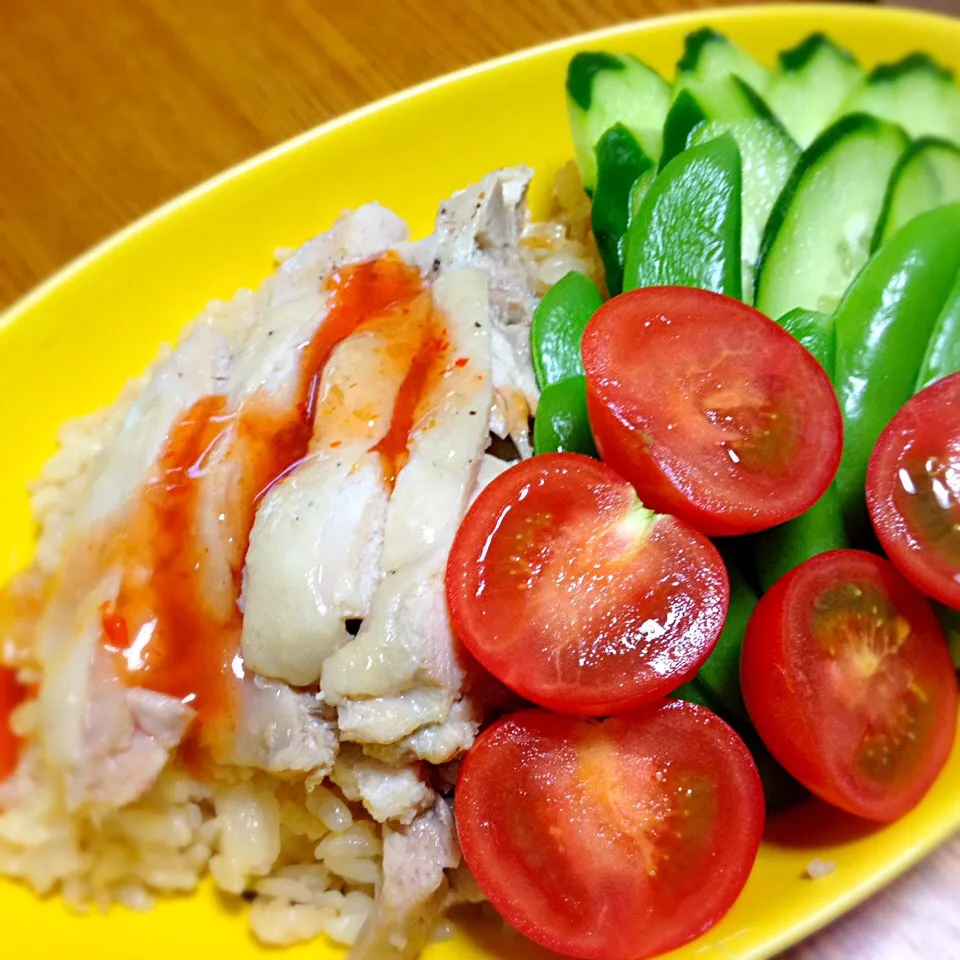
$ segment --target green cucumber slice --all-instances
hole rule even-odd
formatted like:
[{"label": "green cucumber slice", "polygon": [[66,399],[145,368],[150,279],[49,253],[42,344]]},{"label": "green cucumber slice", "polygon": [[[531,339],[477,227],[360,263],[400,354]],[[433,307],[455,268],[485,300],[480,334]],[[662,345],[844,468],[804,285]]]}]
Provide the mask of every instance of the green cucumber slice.
[{"label": "green cucumber slice", "polygon": [[656,161],[660,154],[663,122],[670,104],[670,87],[656,72],[633,56],[599,52],[580,52],[573,57],[568,66],[566,89],[568,115],[577,161],[585,189],[591,193],[596,187],[597,166],[595,148],[602,135],[615,123],[621,123],[632,133],[645,152]]},{"label": "green cucumber slice", "polygon": [[769,316],[779,317],[798,307],[832,313],[869,254],[870,244],[881,211],[890,174],[909,143],[905,132],[895,125],[863,114],[844,117],[820,135],[801,157],[773,209],[763,237],[757,271],[756,307]]},{"label": "green cucumber slice", "polygon": [[873,249],[877,249],[884,241],[912,218],[935,207],[960,200],[960,147],[946,140],[926,136],[911,144],[892,173],[880,219],[873,240]]},{"label": "green cucumber slice", "polygon": [[960,143],[960,91],[951,72],[924,53],[914,53],[895,63],[878,66],[853,89],[838,109],[836,117],[856,112],[867,113],[900,125],[914,138],[933,136]]},{"label": "green cucumber slice", "polygon": [[708,97],[717,81],[732,74],[741,78],[755,90],[764,90],[768,79],[768,71],[753,58],[723,35],[710,28],[704,28],[686,35],[684,52],[677,64],[674,86],[674,98],[684,89],[688,89],[697,97]]},{"label": "green cucumber slice", "polygon": [[778,63],[772,72],[764,96],[766,102],[801,148],[807,148],[829,123],[836,111],[852,90],[864,77],[863,71],[852,54],[836,45],[823,33],[813,33],[796,46],[779,54]]}]

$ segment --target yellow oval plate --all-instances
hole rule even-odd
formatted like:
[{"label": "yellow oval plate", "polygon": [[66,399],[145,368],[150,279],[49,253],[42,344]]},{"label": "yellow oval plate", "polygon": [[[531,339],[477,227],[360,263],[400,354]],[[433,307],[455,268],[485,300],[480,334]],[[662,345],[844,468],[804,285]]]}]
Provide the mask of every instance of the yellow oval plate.
[{"label": "yellow oval plate", "polygon": [[[29,560],[32,532],[25,487],[53,450],[57,428],[64,420],[112,401],[126,379],[144,369],[161,342],[169,339],[213,297],[229,297],[237,287],[256,284],[269,270],[274,247],[298,244],[326,227],[341,210],[375,198],[406,217],[415,231],[428,232],[438,200],[498,166],[527,162],[538,170],[534,205],[543,213],[554,173],[571,155],[563,98],[564,69],[571,54],[584,48],[632,51],[670,77],[687,31],[709,24],[724,31],[765,63],[815,29],[824,31],[872,65],[921,48],[960,72],[960,22],[902,11],[810,5],[730,10],[640,23],[554,44],[452,75],[330,123],[213,180],[116,236],[49,281],[9,312],[0,324],[0,404],[5,413],[0,449],[0,582]],[[766,958],[828,922],[892,879],[960,826],[960,745],[933,789],[916,811],[895,824],[880,830],[812,802],[773,822],[748,885],[731,912],[710,933],[670,957]],[[81,919],[68,913],[56,898],[41,901],[19,886],[0,881],[2,956],[164,960],[184,956],[228,956],[234,960],[266,956],[246,929],[243,904],[221,897],[206,884],[196,896],[166,900],[147,916],[119,909]],[[546,953],[501,933],[498,924],[464,921],[455,939],[430,948],[427,959],[544,958]],[[342,952],[322,941],[288,950],[287,957],[335,958]],[[807,864],[816,857],[836,863],[835,873],[815,881],[804,878]]]}]

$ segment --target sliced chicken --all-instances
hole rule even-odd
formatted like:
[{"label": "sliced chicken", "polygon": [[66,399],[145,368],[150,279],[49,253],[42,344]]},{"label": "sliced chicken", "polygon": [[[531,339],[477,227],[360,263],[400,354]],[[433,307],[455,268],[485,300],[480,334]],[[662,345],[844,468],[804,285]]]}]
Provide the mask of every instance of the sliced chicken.
[{"label": "sliced chicken", "polygon": [[350,960],[413,960],[427,943],[448,892],[445,870],[458,867],[461,857],[455,834],[452,814],[446,801],[438,797],[430,809],[420,814],[407,826],[395,828],[387,824],[383,831],[383,885],[372,912],[365,923],[349,955]]},{"label": "sliced chicken", "polygon": [[417,410],[417,424],[410,436],[409,459],[398,475],[388,512],[381,561],[385,573],[357,637],[325,660],[321,684],[326,701],[337,705],[341,739],[364,742],[390,743],[429,723],[442,723],[460,692],[464,676],[463,656],[451,632],[445,601],[444,574],[449,547],[475,484],[488,433],[487,418],[491,398],[487,280],[482,270],[448,272],[434,284],[434,298],[446,317],[450,361],[445,373]]},{"label": "sliced chicken", "polygon": [[526,197],[533,171],[523,165],[493,172],[475,184],[455,194],[440,207],[434,233],[410,247],[409,256],[425,270],[442,275],[446,270],[473,267],[483,269],[489,278],[493,395],[491,430],[502,439],[511,436],[522,456],[531,456],[529,420],[536,410],[539,394],[532,368],[530,352],[530,327],[538,299],[520,254],[520,241],[526,214]]},{"label": "sliced chicken", "polygon": [[258,511],[246,560],[244,599],[243,654],[245,662],[257,672],[303,686],[318,681],[324,660],[349,639],[345,621],[366,616],[380,576],[380,558],[390,493],[389,480],[379,448],[392,425],[394,408],[415,359],[430,334],[432,308],[429,294],[422,293],[370,319],[335,349],[323,372],[309,456],[268,493]]},{"label": "sliced chicken", "polygon": [[332,780],[348,800],[362,803],[373,818],[381,822],[394,821],[400,824],[408,824],[422,811],[431,806],[435,799],[433,791],[424,780],[421,764],[399,766],[387,763],[365,755],[359,747],[347,744],[341,751],[331,775]]}]

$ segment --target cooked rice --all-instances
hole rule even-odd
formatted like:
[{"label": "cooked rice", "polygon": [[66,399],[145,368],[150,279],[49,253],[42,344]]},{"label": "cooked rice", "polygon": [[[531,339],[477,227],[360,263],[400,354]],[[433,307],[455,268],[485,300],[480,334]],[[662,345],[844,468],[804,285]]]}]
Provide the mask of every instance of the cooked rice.
[{"label": "cooked rice", "polygon": [[[29,700],[15,711],[11,724],[27,745],[16,774],[0,790],[0,874],[24,881],[40,895],[56,891],[77,911],[120,904],[135,910],[150,910],[156,894],[193,891],[207,873],[224,892],[252,899],[248,918],[256,938],[267,944],[286,945],[324,935],[338,944],[353,944],[382,884],[382,827],[361,805],[344,797],[351,792],[345,773],[319,784],[286,781],[261,772],[232,768],[217,769],[211,782],[201,782],[179,765],[168,766],[144,796],[120,810],[69,812],[61,794],[46,782],[36,731],[39,726],[37,703]],[[117,435],[125,416],[150,376],[148,372],[130,383],[111,407],[66,423],[58,434],[59,448],[31,488],[31,505],[39,528],[36,568],[40,575],[55,572],[75,503],[96,455]],[[589,204],[572,163],[557,175],[552,219],[527,227],[521,244],[529,271],[540,294],[570,270],[579,270],[599,281],[600,272],[589,224]],[[205,313],[223,327],[242,322],[270,286],[255,291],[242,290],[229,302],[213,301]],[[0,650],[0,661],[21,668],[21,679],[31,684],[38,679],[26,641]],[[483,896],[463,864],[452,873],[450,901],[479,902]],[[439,783],[456,775],[453,764],[437,771]],[[450,936],[449,924],[441,923],[434,936]]]}]

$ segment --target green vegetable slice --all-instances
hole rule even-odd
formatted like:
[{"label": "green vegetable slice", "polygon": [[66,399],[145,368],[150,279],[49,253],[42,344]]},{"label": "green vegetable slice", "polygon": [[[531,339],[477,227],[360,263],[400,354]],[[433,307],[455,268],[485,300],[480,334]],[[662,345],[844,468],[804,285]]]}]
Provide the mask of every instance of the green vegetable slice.
[{"label": "green vegetable slice", "polygon": [[764,232],[757,272],[756,307],[769,316],[777,318],[796,308],[833,312],[853,278],[869,257],[869,246],[882,206],[890,174],[907,146],[907,136],[899,127],[867,115],[846,116],[823,133],[802,155],[774,207]]},{"label": "green vegetable slice", "polygon": [[622,290],[623,267],[626,235],[630,217],[630,198],[634,185],[642,174],[653,169],[653,161],[643,150],[629,130],[621,124],[616,124],[603,134],[596,147],[598,175],[591,211],[592,226],[598,249],[604,266],[608,292],[613,297]]},{"label": "green vegetable slice", "polygon": [[531,332],[532,361],[540,389],[571,377],[582,376],[584,371],[581,356],[580,345],[584,329],[592,315],[602,305],[603,300],[595,285],[588,277],[576,271],[571,271],[549,289],[534,313]]},{"label": "green vegetable slice", "polygon": [[824,33],[814,33],[806,38],[796,47],[779,54],[778,63],[771,74],[767,88],[763,91],[765,100],[801,148],[807,148],[829,123],[835,112],[864,75],[856,59],[846,50],[837,46]]},{"label": "green vegetable slice", "polygon": [[568,66],[566,86],[568,116],[578,165],[585,189],[591,194],[595,188],[597,179],[596,145],[605,132],[618,122],[628,129],[645,152],[655,160],[659,158],[663,123],[670,101],[670,87],[656,72],[632,56],[600,52],[580,52],[573,57]]},{"label": "green vegetable slice", "polygon": [[692,148],[672,160],[657,177],[643,199],[629,227],[624,272],[624,291],[648,286],[679,285],[703,288],[738,298],[741,294],[741,158],[735,142],[730,136],[724,136]]},{"label": "green vegetable slice", "polygon": [[836,312],[836,384],[845,427],[844,450],[836,481],[849,534],[855,539],[869,530],[863,495],[867,463],[880,432],[914,391],[931,334],[955,284],[960,265],[960,203],[931,210],[911,220],[877,251],[855,280]]},{"label": "green vegetable slice", "polygon": [[895,232],[916,215],[946,203],[960,201],[960,147],[946,140],[927,137],[916,141],[908,147],[892,173],[885,198],[884,205],[874,236],[873,249],[877,248]]},{"label": "green vegetable slice", "polygon": [[534,423],[534,453],[539,454],[558,452],[573,452],[598,457],[590,428],[587,413],[585,380],[584,376],[575,376],[549,385],[542,391]]}]

